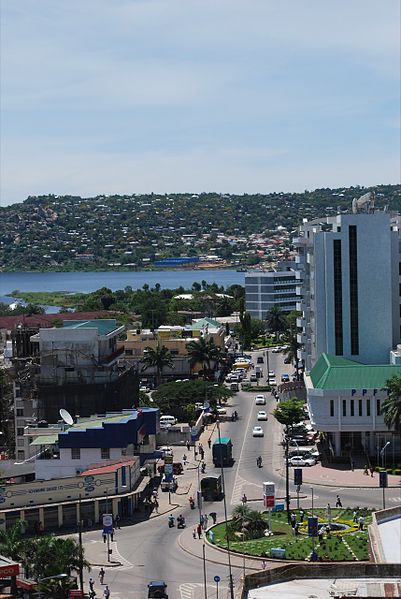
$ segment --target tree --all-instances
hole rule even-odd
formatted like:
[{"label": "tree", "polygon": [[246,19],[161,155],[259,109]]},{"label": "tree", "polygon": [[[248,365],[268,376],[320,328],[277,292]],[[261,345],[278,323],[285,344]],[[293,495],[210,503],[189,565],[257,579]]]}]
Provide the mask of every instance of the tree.
[{"label": "tree", "polygon": [[220,298],[219,302],[218,302],[216,311],[216,315],[220,317],[229,316],[231,315],[233,311],[232,303],[230,299],[231,298],[224,297]]},{"label": "tree", "polygon": [[207,340],[203,337],[201,337],[196,340],[190,341],[187,345],[187,350],[191,369],[197,364],[201,364],[201,373],[205,379],[210,375],[212,371],[211,364],[212,362],[216,363],[219,359],[220,354],[216,345],[215,344],[213,339]]},{"label": "tree", "polygon": [[233,538],[238,537],[244,539],[244,540],[249,539],[257,538],[263,535],[263,533],[266,528],[266,523],[261,513],[257,510],[253,510],[245,504],[239,504],[232,510],[232,518],[229,527],[229,533]]},{"label": "tree", "polygon": [[0,529],[0,554],[17,562],[21,556],[23,542],[22,538],[24,530],[25,524],[22,520],[19,520],[13,524],[11,528],[7,529]]},{"label": "tree", "polygon": [[287,433],[289,428],[292,429],[293,425],[303,420],[304,416],[303,404],[304,404],[303,400],[296,398],[292,398],[290,399],[279,403],[279,404],[273,411],[273,415],[276,419],[279,422],[285,426]]},{"label": "tree", "polygon": [[156,387],[160,384],[163,371],[165,367],[173,368],[174,364],[173,359],[171,353],[166,346],[158,344],[155,348],[147,347],[144,351],[144,356],[141,361],[143,365],[142,370],[143,371],[153,367],[156,368]]},{"label": "tree", "polygon": [[286,356],[288,360],[291,364],[295,363],[297,375],[297,380],[299,379],[298,372],[299,367],[298,364],[298,351],[301,347],[297,339],[297,329],[294,327],[284,332],[281,338],[286,348],[281,350]]},{"label": "tree", "polygon": [[401,377],[397,376],[394,376],[386,381],[385,389],[389,396],[382,402],[381,407],[386,425],[389,429],[393,429],[396,433],[401,434]]},{"label": "tree", "polygon": [[285,331],[287,326],[286,316],[279,306],[274,305],[267,313],[266,318],[267,326],[269,331],[275,334],[277,342],[279,338],[279,334]]}]

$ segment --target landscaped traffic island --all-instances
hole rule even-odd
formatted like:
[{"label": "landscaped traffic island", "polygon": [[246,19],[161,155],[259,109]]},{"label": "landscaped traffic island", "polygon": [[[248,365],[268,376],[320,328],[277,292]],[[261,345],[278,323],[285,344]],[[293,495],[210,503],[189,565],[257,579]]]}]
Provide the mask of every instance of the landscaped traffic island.
[{"label": "landscaped traffic island", "polygon": [[[323,561],[364,561],[369,559],[367,526],[372,522],[371,510],[365,508],[345,509],[330,509],[329,519],[327,509],[320,508],[314,509],[313,516],[318,517],[318,536],[313,538],[308,535],[308,517],[312,516],[312,510],[292,510],[293,522],[297,523],[295,527],[288,523],[286,512],[275,512],[271,514],[271,530],[268,529],[268,513],[252,510],[246,506],[239,506],[233,510],[233,517],[227,524],[231,551],[266,558],[276,558],[282,560]],[[227,549],[226,524],[221,522],[210,530],[214,533],[208,537],[215,545]]]}]

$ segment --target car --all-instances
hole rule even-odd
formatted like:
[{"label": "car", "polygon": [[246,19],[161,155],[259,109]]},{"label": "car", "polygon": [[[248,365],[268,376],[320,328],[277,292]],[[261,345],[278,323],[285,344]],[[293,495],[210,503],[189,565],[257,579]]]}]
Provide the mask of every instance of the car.
[{"label": "car", "polygon": [[289,364],[291,363],[291,359],[287,357],[287,358],[284,359],[284,364]]},{"label": "car", "polygon": [[220,406],[218,406],[217,409],[217,413],[223,415],[227,414],[226,413],[226,407]]},{"label": "car", "polygon": [[158,450],[162,453],[162,457],[169,456],[173,456],[173,451],[172,447],[168,446],[161,446]]},{"label": "car", "polygon": [[264,363],[264,359],[263,356],[258,356],[257,359],[257,364],[262,364]]},{"label": "car", "polygon": [[266,405],[266,399],[264,395],[257,395],[255,398],[255,404],[258,405]]},{"label": "car", "polygon": [[281,376],[281,381],[284,382],[289,382],[290,380],[288,373],[283,373]]},{"label": "car", "polygon": [[298,456],[293,456],[295,457],[290,458],[289,462],[291,466],[299,467],[308,466],[308,467],[312,466],[316,464],[316,460],[314,458],[310,458]]},{"label": "car", "polygon": [[280,353],[281,350],[280,347],[275,347],[272,349],[272,353]]},{"label": "car", "polygon": [[269,370],[268,373],[268,377],[271,378],[276,376],[275,371],[273,370]]},{"label": "car", "polygon": [[264,432],[262,428],[263,427],[258,426],[254,426],[252,432],[252,436],[255,437],[264,437]]},{"label": "car", "polygon": [[174,492],[177,488],[178,486],[177,479],[173,476],[172,480],[170,476],[168,477],[164,474],[161,481],[160,486],[161,490],[164,491],[172,491]]},{"label": "car", "polygon": [[310,448],[312,449],[301,449],[291,450],[289,453],[289,458],[296,457],[314,458],[317,462],[320,458],[320,454],[316,449]]},{"label": "car", "polygon": [[252,373],[250,376],[250,382],[257,382],[257,377],[255,373]]},{"label": "car", "polygon": [[150,392],[150,388],[147,386],[140,386],[139,389],[140,392],[148,393]]},{"label": "car", "polygon": [[269,378],[268,381],[268,385],[272,386],[276,386],[277,385],[277,381],[276,378]]},{"label": "car", "polygon": [[306,437],[301,436],[297,435],[299,436],[293,436],[289,438],[289,445],[292,446],[302,446],[313,445],[315,441],[311,441],[306,438]]},{"label": "car", "polygon": [[257,420],[260,421],[267,421],[268,419],[268,417],[267,412],[263,411],[259,411],[257,415]]},{"label": "car", "polygon": [[163,581],[151,581],[148,585],[148,599],[168,599],[168,596],[166,592],[167,584]]}]

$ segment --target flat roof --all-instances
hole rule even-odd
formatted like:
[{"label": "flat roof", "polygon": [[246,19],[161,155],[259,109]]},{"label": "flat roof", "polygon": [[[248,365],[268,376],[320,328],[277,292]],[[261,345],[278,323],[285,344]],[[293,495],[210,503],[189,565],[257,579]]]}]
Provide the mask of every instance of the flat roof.
[{"label": "flat roof", "polygon": [[117,321],[114,319],[97,319],[93,320],[63,321],[63,328],[76,329],[81,329],[94,328],[98,330],[98,334],[102,336],[107,335],[121,327],[117,325]]},{"label": "flat roof", "polygon": [[401,376],[401,365],[366,365],[337,356],[323,353],[315,364],[310,373],[310,378],[315,389],[380,389],[384,388],[388,379],[394,376]]},{"label": "flat roof", "polygon": [[304,599],[307,597],[313,597],[317,599],[333,599],[333,597],[395,597],[399,597],[401,590],[401,578],[346,578],[300,579],[268,585],[255,589],[250,590],[247,595],[247,599],[283,599],[283,597],[294,599]]}]

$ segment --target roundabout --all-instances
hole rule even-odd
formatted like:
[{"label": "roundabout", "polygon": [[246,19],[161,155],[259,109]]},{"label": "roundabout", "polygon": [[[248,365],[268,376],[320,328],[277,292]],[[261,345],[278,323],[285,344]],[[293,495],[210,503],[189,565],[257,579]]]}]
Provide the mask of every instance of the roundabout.
[{"label": "roundabout", "polygon": [[[345,509],[331,509],[329,519],[327,509],[319,508],[313,510],[293,510],[292,515],[292,523],[287,523],[287,515],[284,511],[270,514],[270,529],[268,512],[259,512],[243,506],[238,506],[233,512],[231,520],[221,523],[208,530],[208,541],[218,548],[227,550],[228,546],[226,532],[227,531],[230,550],[245,557],[284,561],[315,561],[334,562],[367,561],[369,557],[369,550],[367,526],[371,523],[372,511],[367,508]],[[308,535],[308,519],[313,516],[318,518],[314,537]]]}]

